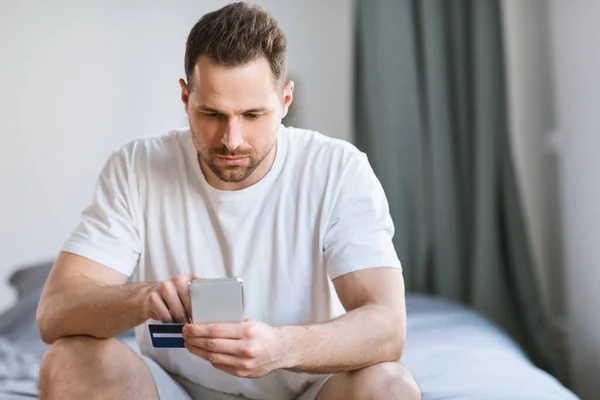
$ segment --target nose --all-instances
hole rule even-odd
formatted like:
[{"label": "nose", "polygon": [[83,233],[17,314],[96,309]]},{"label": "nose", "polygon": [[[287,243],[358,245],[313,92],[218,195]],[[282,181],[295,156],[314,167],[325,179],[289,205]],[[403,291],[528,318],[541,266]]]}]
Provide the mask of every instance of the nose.
[{"label": "nose", "polygon": [[228,149],[233,151],[239,147],[244,141],[242,133],[242,127],[240,122],[235,118],[229,118],[226,129],[222,138],[221,141]]}]

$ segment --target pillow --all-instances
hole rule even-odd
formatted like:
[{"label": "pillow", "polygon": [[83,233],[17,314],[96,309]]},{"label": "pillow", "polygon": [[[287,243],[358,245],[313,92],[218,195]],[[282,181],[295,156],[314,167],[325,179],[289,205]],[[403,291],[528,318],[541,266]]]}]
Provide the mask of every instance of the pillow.
[{"label": "pillow", "polygon": [[[35,264],[21,268],[12,273],[9,279],[9,284],[16,289],[18,296],[16,304],[0,315],[0,336],[4,335],[14,340],[22,339],[22,341],[29,343],[33,337],[37,337],[38,334],[35,322],[35,315],[37,307],[43,287],[54,263],[53,259],[48,261]],[[129,337],[133,336],[133,329],[118,336],[120,337]],[[127,281],[130,283],[131,279]]]},{"label": "pillow", "polygon": [[46,261],[21,268],[12,273],[9,279],[9,284],[15,288],[18,296],[18,300],[22,299],[29,294],[39,289],[43,288],[54,262],[53,260]]}]

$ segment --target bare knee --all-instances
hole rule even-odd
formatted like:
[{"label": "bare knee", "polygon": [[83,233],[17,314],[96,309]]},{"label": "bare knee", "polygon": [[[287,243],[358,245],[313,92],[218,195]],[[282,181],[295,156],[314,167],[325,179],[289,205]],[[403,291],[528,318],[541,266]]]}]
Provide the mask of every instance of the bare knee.
[{"label": "bare knee", "polygon": [[421,399],[421,394],[417,384],[411,373],[402,364],[395,362],[387,362],[385,363],[377,364],[359,371],[354,372],[352,382],[354,392],[357,399],[390,399],[417,400]]},{"label": "bare knee", "polygon": [[[39,379],[40,394],[43,396],[47,395],[52,397],[56,397],[58,393],[63,393],[65,389],[75,390],[78,385],[72,385],[73,382],[84,383],[83,380],[90,375],[88,366],[92,365],[97,366],[101,366],[104,357],[102,349],[107,347],[106,341],[83,336],[73,336],[59,339],[50,346],[43,355],[40,366]],[[71,383],[72,387],[68,388]]]},{"label": "bare knee", "polygon": [[[86,398],[92,389],[111,387],[124,387],[129,386],[124,380],[130,379],[131,372],[130,368],[138,357],[123,344],[114,339],[99,339],[83,336],[74,336],[59,339],[48,348],[41,360],[39,382],[40,398]],[[140,358],[139,362],[143,363]]]},{"label": "bare knee", "polygon": [[56,370],[76,372],[81,370],[77,368],[72,368],[80,364],[86,364],[93,360],[95,364],[102,362],[106,355],[106,350],[109,345],[109,340],[104,340],[83,336],[74,336],[59,339],[50,346],[43,355],[40,368],[40,375],[49,374]]}]

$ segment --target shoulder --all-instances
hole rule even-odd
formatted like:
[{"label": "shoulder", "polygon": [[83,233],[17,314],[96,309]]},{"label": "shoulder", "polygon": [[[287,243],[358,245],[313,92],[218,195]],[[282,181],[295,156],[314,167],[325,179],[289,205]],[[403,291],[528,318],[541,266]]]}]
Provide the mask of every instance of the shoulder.
[{"label": "shoulder", "polygon": [[158,135],[134,139],[126,143],[120,147],[114,150],[113,155],[124,158],[148,157],[146,158],[160,157],[173,152],[184,150],[183,142],[189,137],[189,129],[176,129],[164,134]]},{"label": "shoulder", "polygon": [[344,140],[330,137],[316,131],[290,127],[286,127],[284,131],[288,141],[288,152],[293,161],[306,168],[314,168],[322,174],[333,174],[339,176],[343,175],[352,170],[360,165],[368,165],[367,155],[358,149],[354,144]]},{"label": "shoulder", "polygon": [[164,134],[134,139],[113,150],[110,156],[107,165],[121,169],[134,170],[138,172],[145,167],[150,167],[155,164],[163,164],[172,162],[178,159],[183,161],[188,145],[186,142],[190,138],[188,129],[176,129]]}]

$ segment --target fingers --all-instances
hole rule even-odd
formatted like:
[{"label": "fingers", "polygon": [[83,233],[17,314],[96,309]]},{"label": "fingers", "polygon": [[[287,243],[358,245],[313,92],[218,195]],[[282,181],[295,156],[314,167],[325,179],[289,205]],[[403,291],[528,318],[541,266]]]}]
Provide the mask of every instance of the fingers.
[{"label": "fingers", "polygon": [[214,353],[192,345],[186,342],[185,347],[193,354],[210,362],[215,368],[234,376],[245,378],[257,378],[265,375],[270,371],[260,368],[255,359],[242,358],[227,354]]},{"label": "fingers", "polygon": [[183,276],[178,276],[172,279],[174,285],[178,295],[180,304],[182,305],[184,314],[185,314],[184,318],[181,322],[185,323],[190,322],[191,312],[191,306],[189,284],[192,276],[181,275]]},{"label": "fingers", "polygon": [[173,322],[172,316],[158,291],[152,291],[149,296],[148,301],[150,312],[150,317],[154,319],[163,323],[169,323]]},{"label": "fingers", "polygon": [[238,357],[230,354],[217,353],[211,352],[201,348],[192,345],[186,341],[185,344],[186,349],[197,356],[202,358],[214,365],[218,365],[230,367],[234,369],[239,369],[248,370],[253,367],[253,361],[250,359]]},{"label": "fingers", "polygon": [[184,337],[185,341],[191,345],[202,349],[209,352],[227,354],[245,358],[252,358],[258,356],[258,351],[250,347],[249,342],[237,339],[220,339],[212,338],[190,337]]},{"label": "fingers", "polygon": [[197,273],[194,273],[190,275],[190,280],[196,280],[203,279],[203,276],[202,275]]},{"label": "fingers", "polygon": [[184,337],[215,338],[228,339],[241,339],[245,336],[247,329],[244,324],[238,323],[214,323],[212,324],[186,324],[183,329]]},{"label": "fingers", "polygon": [[178,276],[163,282],[154,290],[150,294],[148,298],[148,302],[150,313],[150,317],[165,323],[179,322],[180,323],[189,323],[191,314],[191,304],[189,290],[189,284],[191,280],[202,279],[201,274],[191,274]]},{"label": "fingers", "polygon": [[172,315],[175,322],[184,323],[188,322],[187,315],[181,299],[178,292],[177,288],[172,280],[170,280],[162,283],[159,288],[159,292],[164,302]]},{"label": "fingers", "polygon": [[272,360],[273,356],[267,347],[260,343],[270,343],[270,337],[265,332],[263,324],[248,320],[242,323],[186,324],[182,331],[186,349],[193,354],[210,362],[214,367],[234,376],[243,377],[260,377],[266,375],[275,368]]}]

